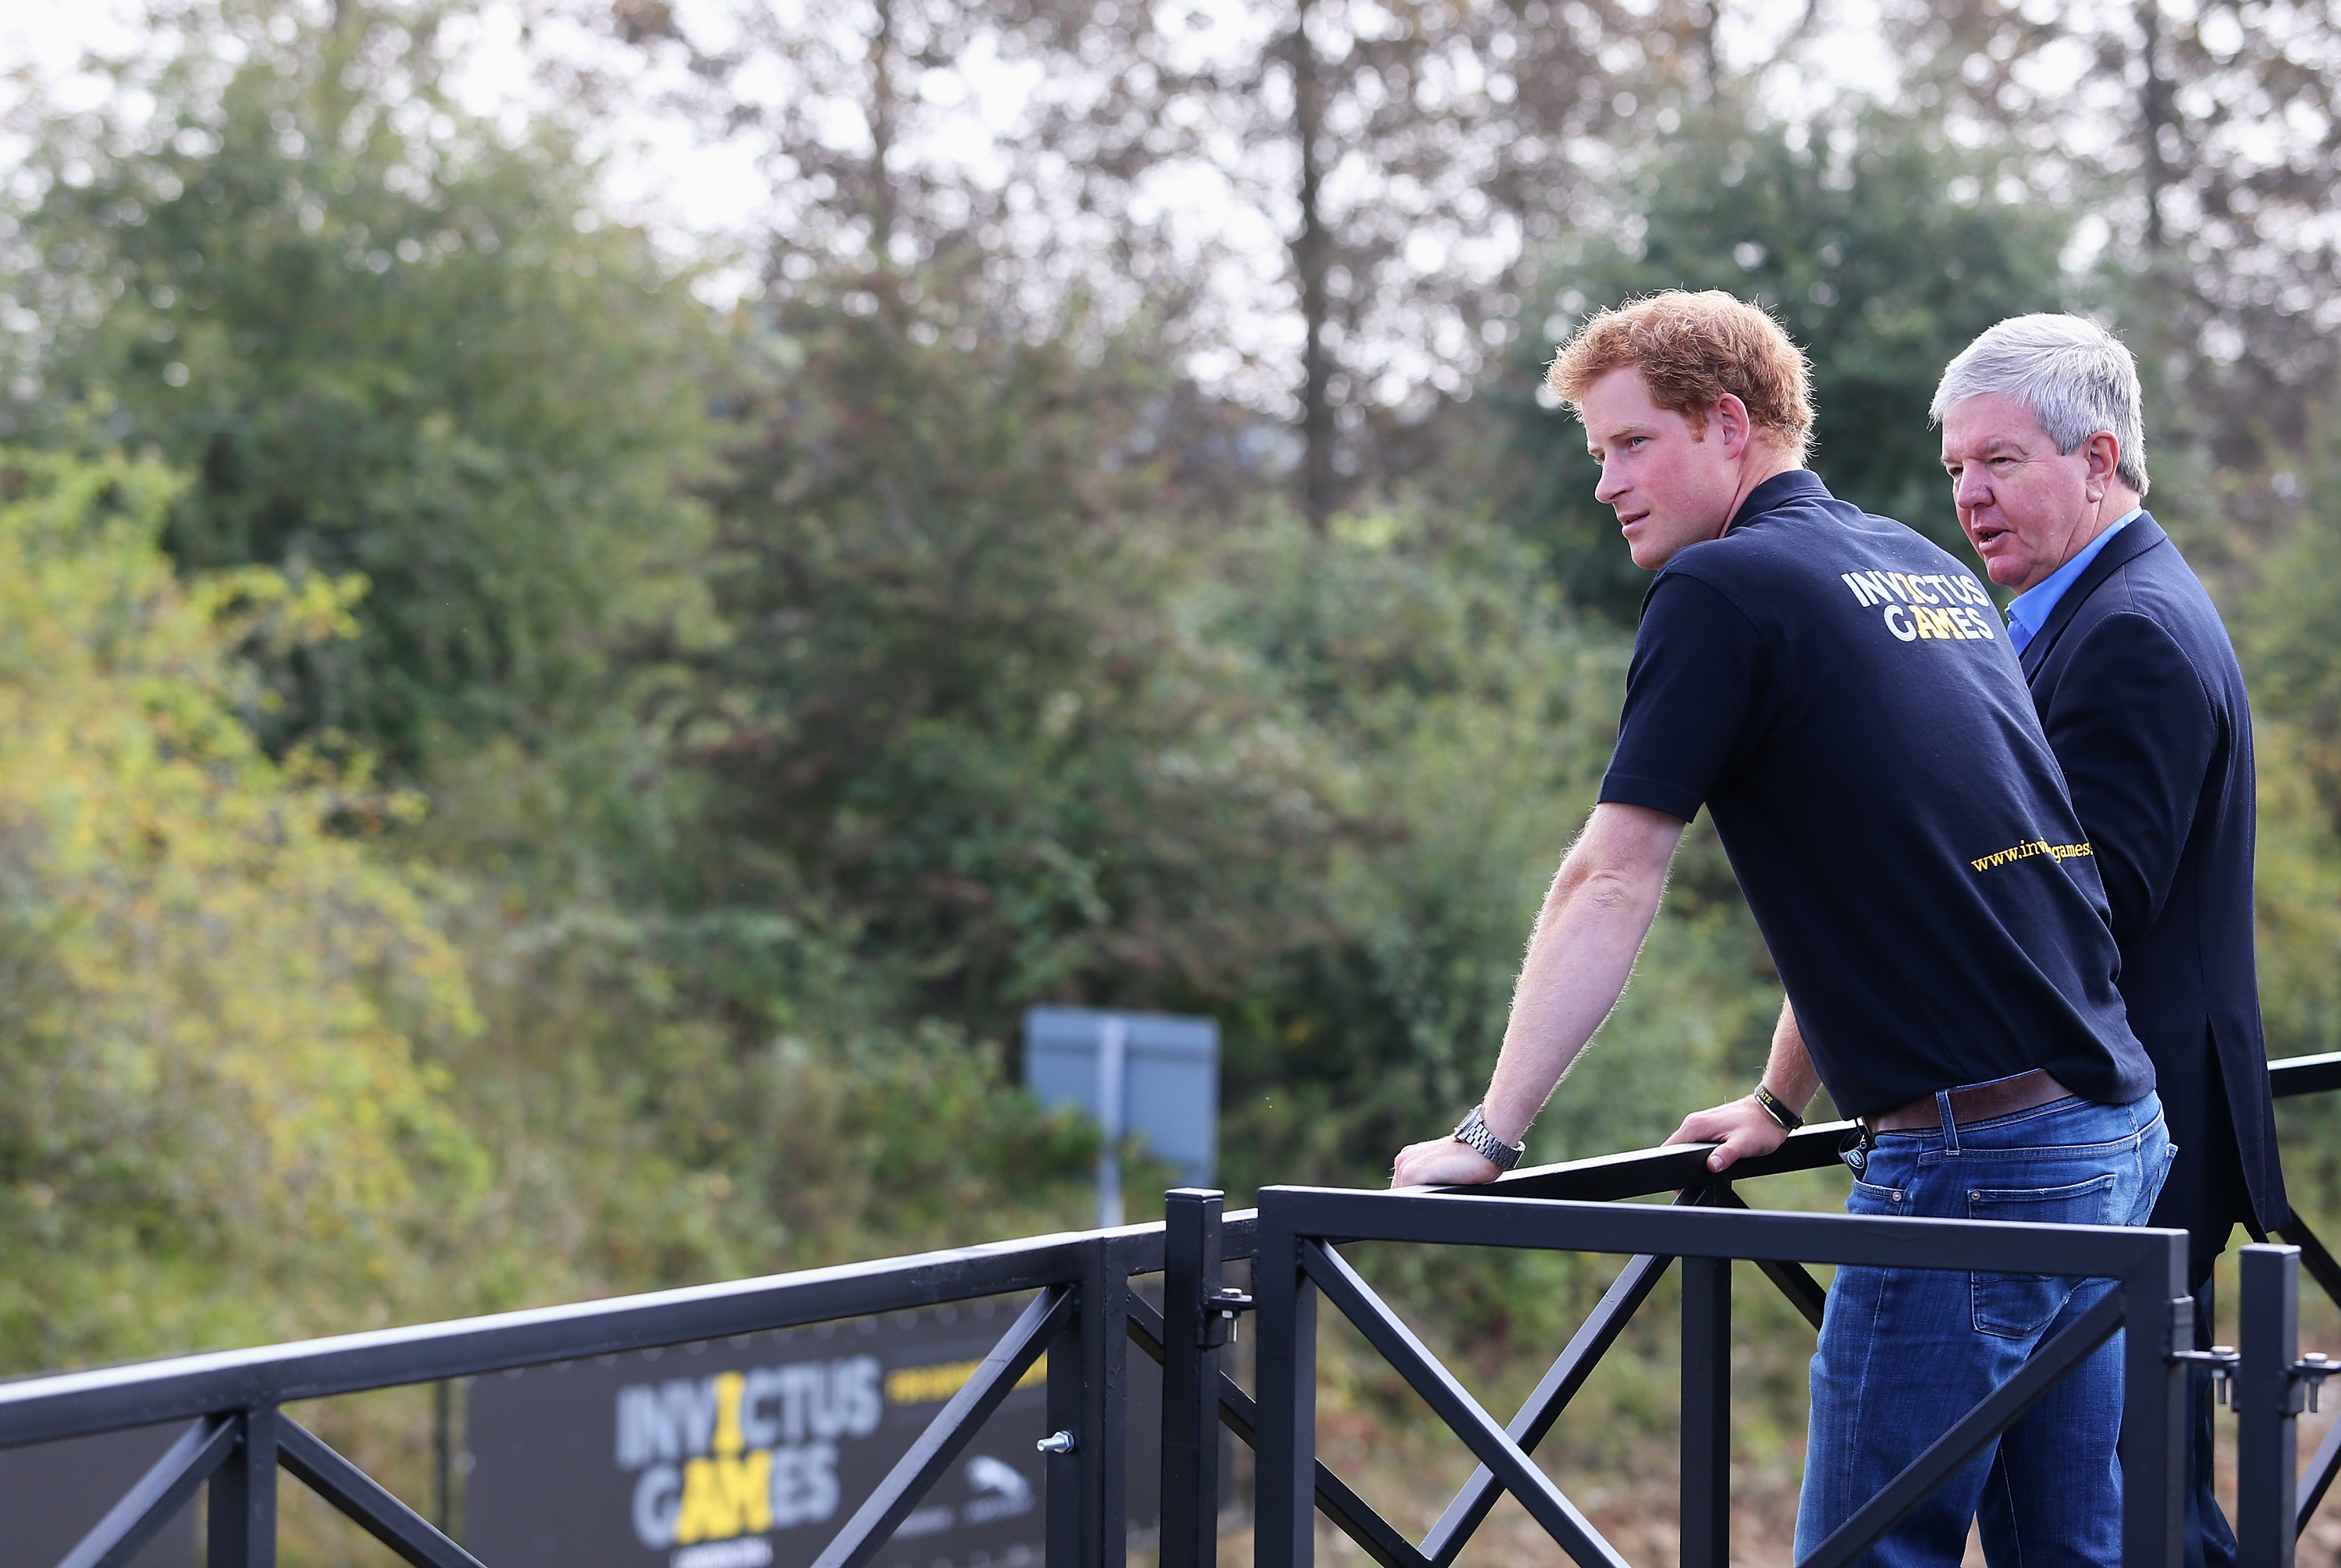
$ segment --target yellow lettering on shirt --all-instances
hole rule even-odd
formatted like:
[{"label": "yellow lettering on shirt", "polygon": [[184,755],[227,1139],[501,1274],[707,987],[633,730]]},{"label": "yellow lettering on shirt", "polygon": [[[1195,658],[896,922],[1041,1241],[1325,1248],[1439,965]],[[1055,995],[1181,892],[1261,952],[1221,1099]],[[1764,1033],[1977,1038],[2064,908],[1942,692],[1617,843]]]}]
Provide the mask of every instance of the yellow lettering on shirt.
[{"label": "yellow lettering on shirt", "polygon": [[1971,866],[1977,872],[1992,869],[2017,860],[2046,855],[2056,860],[2093,856],[2094,850],[2090,843],[2054,844],[2037,839],[2024,842],[1970,861]]}]

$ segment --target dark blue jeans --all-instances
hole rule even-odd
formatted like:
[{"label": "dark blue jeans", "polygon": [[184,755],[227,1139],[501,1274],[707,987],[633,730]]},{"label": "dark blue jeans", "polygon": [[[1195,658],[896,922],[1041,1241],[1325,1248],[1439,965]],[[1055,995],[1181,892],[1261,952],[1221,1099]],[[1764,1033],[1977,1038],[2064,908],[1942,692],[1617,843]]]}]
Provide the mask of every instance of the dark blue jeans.
[{"label": "dark blue jeans", "polygon": [[[1845,1267],[1837,1272],[1812,1366],[1809,1436],[1795,1552],[1801,1560],[1944,1432],[2018,1368],[2038,1345],[2116,1287],[2112,1280],[1918,1269]],[[2067,1098],[2001,1118],[1954,1127],[1943,1095],[1938,1128],[1880,1135],[1868,1151],[1846,1206],[1851,1214],[2104,1225],[2143,1225],[2165,1181],[2172,1154],[2157,1099],[2151,1094],[2126,1107]],[[1957,1568],[1997,1456],[2007,1486],[1987,1512],[1985,1546],[1994,1568],[2079,1568],[2120,1561],[2121,1475],[2117,1451],[2122,1404],[2121,1336],[2116,1335],[1863,1558],[1864,1568]]]}]

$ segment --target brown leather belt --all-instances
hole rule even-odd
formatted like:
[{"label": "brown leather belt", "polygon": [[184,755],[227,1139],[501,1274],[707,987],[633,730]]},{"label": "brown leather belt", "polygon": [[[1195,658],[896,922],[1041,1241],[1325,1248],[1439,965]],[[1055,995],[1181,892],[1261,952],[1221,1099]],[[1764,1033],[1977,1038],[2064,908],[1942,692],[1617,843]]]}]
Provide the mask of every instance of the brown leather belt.
[{"label": "brown leather belt", "polygon": [[[1948,1097],[1954,1125],[1964,1125],[2011,1115],[2068,1097],[2071,1093],[2046,1069],[2036,1069],[2012,1077],[1949,1091]],[[1941,1126],[1936,1099],[1930,1094],[1874,1116],[1859,1118],[1872,1133],[1929,1129]]]}]

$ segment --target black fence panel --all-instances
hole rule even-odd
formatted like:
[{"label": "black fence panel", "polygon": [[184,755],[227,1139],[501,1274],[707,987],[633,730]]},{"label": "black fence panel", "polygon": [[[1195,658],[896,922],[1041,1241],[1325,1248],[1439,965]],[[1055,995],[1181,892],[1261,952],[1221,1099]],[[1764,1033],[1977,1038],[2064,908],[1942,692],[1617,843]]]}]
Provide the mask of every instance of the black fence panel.
[{"label": "black fence panel", "polygon": [[[2118,1282],[2102,1306],[2047,1344],[1802,1565],[1847,1563],[2107,1337],[2125,1336],[2125,1564],[2167,1568],[2177,1563],[2185,1377],[2205,1363],[2232,1388],[2243,1462],[2237,1526],[2248,1568],[2290,1565],[2297,1533],[2341,1472],[2341,1424],[2299,1471],[2296,1416],[2337,1365],[2297,1353],[2297,1295],[2303,1272],[2341,1305],[2341,1265],[2302,1222],[2243,1252],[2241,1350],[2196,1351],[2180,1232],[1881,1218],[1748,1209],[1735,1184],[1835,1165],[1848,1124],[1807,1127],[1718,1183],[1698,1146],[1642,1151],[1513,1173],[1481,1189],[1385,1192],[1270,1187],[1259,1212],[1224,1215],[1220,1194],[1182,1188],[1167,1196],[1165,1223],[1049,1236],[657,1294],[0,1384],[0,1451],[160,1426],[175,1434],[60,1562],[74,1568],[150,1563],[141,1553],[182,1538],[194,1494],[206,1489],[208,1568],[272,1568],[281,1469],[418,1568],[472,1568],[480,1559],[281,1411],[292,1402],[605,1357],[1008,1296],[1026,1302],[884,1476],[842,1516],[818,1558],[822,1568],[881,1563],[891,1538],[1019,1383],[1044,1384],[1041,1498],[1048,1568],[1123,1568],[1132,1450],[1130,1392],[1135,1365],[1160,1364],[1163,1396],[1141,1437],[1159,1438],[1161,1568],[1214,1568],[1224,1484],[1221,1430],[1256,1448],[1255,1560],[1265,1568],[1305,1568],[1321,1515],[1385,1568],[1448,1568],[1508,1492],[1582,1563],[1623,1562],[1530,1456],[1668,1270],[1682,1271],[1682,1563],[1689,1568],[1728,1564],[1729,1279],[1735,1262],[1751,1262],[1816,1324],[1824,1295],[1806,1264],[1858,1264],[2093,1275]],[[1339,1250],[1357,1240],[1559,1249],[1624,1255],[1625,1267],[1520,1409],[1500,1422],[1449,1374]],[[1383,1518],[1315,1455],[1316,1321],[1320,1299],[1348,1316],[1478,1456],[1481,1464],[1420,1544]],[[2278,1097],[2341,1090],[2341,1053],[2270,1065]],[[1231,1377],[1225,1347],[1246,1318],[1257,1341],[1255,1395]],[[1223,1271],[1250,1260],[1252,1290],[1233,1289]],[[1160,1275],[1160,1309],[1133,1282]],[[1619,1202],[1670,1193],[1671,1207]]]}]

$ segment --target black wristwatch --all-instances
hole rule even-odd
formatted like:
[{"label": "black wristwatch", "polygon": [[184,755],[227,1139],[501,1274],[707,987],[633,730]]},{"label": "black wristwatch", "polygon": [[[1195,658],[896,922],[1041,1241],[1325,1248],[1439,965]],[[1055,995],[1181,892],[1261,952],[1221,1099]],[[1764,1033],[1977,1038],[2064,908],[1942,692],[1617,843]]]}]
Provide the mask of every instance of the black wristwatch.
[{"label": "black wristwatch", "polygon": [[1489,1160],[1501,1171],[1512,1170],[1524,1156],[1525,1145],[1505,1144],[1489,1129],[1483,1118],[1482,1107],[1475,1107],[1453,1131],[1452,1136]]}]

